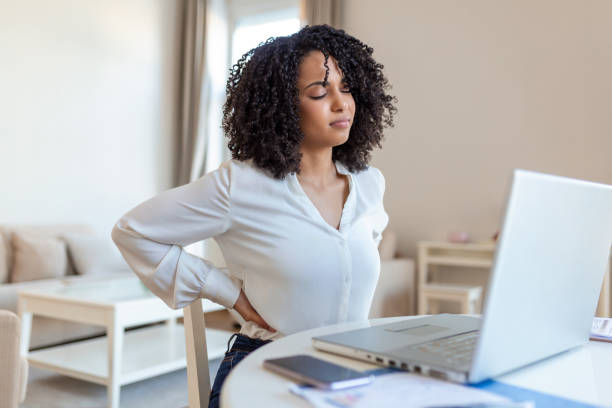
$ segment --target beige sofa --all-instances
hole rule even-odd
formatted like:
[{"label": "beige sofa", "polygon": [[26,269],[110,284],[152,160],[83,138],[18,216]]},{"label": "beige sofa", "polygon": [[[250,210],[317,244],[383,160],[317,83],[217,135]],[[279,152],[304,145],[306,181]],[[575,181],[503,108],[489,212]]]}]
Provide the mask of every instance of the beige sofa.
[{"label": "beige sofa", "polygon": [[415,262],[410,258],[404,258],[396,256],[397,239],[394,231],[388,229],[383,232],[383,236],[379,246],[379,251],[381,262],[380,275],[374,295],[369,315],[370,318],[389,317],[397,316],[414,315],[416,310]]},{"label": "beige sofa", "polygon": [[[84,241],[89,242],[90,253],[93,245],[91,241],[95,236],[100,242],[104,242],[105,237],[97,237],[89,226],[79,225],[17,226],[0,226],[0,280],[0,309],[8,310],[14,313],[18,313],[17,307],[18,291],[27,289],[61,287],[68,281],[90,281],[128,274],[130,270],[120,257],[114,261],[119,267],[105,270],[97,270],[93,273],[84,273],[75,269],[75,260],[84,255],[75,253],[79,245],[66,245],[67,251],[67,263],[65,273],[60,277],[11,282],[15,260],[13,237],[16,232],[33,237],[48,238],[57,238],[63,241],[70,237],[72,241],[82,236]],[[34,316],[32,327],[30,349],[57,344],[105,333],[103,327],[74,323],[56,319]],[[110,247],[112,244],[110,236],[106,238]]]},{"label": "beige sofa", "polygon": [[14,313],[4,310],[0,310],[0,362],[3,362],[0,366],[0,407],[5,408],[17,408],[19,404],[24,401],[27,387],[28,365],[27,360],[20,356],[19,350],[20,332],[20,320]]}]

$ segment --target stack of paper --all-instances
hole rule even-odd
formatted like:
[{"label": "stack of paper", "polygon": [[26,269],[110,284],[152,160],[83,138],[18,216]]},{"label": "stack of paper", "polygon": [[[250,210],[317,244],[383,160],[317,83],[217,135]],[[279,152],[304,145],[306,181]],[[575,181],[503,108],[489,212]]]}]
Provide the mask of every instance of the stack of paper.
[{"label": "stack of paper", "polygon": [[481,390],[435,379],[404,372],[395,373],[377,376],[373,383],[366,386],[334,391],[322,390],[302,385],[294,385],[290,387],[290,391],[308,401],[316,408],[350,408],[373,407],[427,407],[462,406],[488,404],[505,406],[512,402],[506,398]]},{"label": "stack of paper", "polygon": [[595,340],[612,342],[612,319],[608,318],[594,318],[590,336],[591,340]]}]

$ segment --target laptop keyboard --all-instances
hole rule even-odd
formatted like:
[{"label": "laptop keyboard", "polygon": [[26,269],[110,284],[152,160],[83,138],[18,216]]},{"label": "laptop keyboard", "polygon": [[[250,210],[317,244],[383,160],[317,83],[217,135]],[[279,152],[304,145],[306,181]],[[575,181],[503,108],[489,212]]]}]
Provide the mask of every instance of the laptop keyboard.
[{"label": "laptop keyboard", "polygon": [[471,360],[479,334],[479,330],[470,332],[433,341],[417,345],[416,348],[420,351],[440,356],[444,358],[449,364],[468,364]]}]

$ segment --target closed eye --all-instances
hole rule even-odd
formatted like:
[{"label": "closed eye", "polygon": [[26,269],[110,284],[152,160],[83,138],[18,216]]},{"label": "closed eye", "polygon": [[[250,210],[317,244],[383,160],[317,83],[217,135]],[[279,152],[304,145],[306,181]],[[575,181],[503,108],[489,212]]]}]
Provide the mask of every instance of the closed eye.
[{"label": "closed eye", "polygon": [[325,94],[318,96],[310,96],[311,99],[315,100],[319,100],[323,98],[328,94],[326,92]]},{"label": "closed eye", "polygon": [[[311,99],[315,100],[319,100],[323,98],[328,94],[326,93],[319,96],[310,96]],[[347,86],[344,86],[341,90],[342,93],[351,93],[351,89]]]},{"label": "closed eye", "polygon": [[348,84],[344,79],[341,83],[342,87],[341,92],[348,93],[352,92]]}]

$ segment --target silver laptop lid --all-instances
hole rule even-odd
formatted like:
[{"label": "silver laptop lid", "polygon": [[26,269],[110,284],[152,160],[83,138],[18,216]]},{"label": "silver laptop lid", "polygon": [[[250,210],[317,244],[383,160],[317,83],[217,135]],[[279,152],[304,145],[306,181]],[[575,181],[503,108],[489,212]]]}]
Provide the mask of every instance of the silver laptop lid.
[{"label": "silver laptop lid", "polygon": [[612,244],[612,186],[515,169],[503,225],[488,289],[481,334],[472,362],[469,382],[477,382],[542,359],[587,342]]}]

